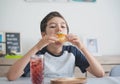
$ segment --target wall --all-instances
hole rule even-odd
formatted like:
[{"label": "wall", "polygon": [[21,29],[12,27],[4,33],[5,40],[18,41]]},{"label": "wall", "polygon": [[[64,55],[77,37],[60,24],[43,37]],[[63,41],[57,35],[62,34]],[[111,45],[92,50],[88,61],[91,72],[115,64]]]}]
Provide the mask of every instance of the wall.
[{"label": "wall", "polygon": [[83,3],[85,2],[77,3],[46,3],[26,2],[23,0],[0,0],[0,31],[7,32],[5,31],[15,32],[19,32],[21,33],[22,53],[23,54],[25,54],[31,47],[37,43],[37,42],[41,37],[39,30],[39,26],[40,22],[45,15],[51,11],[59,11],[66,19],[70,27],[70,31],[71,33],[75,33],[77,35],[82,39],[84,39],[84,37],[95,37],[99,38],[100,46],[102,54],[103,55],[119,55],[120,53],[120,37],[119,39],[120,33],[119,34],[120,30],[120,0],[97,0],[97,2],[93,3]]}]

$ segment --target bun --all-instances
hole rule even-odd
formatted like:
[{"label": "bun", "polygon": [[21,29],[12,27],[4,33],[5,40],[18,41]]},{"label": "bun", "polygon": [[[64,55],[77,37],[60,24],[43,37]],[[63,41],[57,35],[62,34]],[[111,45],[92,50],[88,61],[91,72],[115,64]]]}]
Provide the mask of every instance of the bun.
[{"label": "bun", "polygon": [[60,32],[56,34],[58,35],[57,36],[59,40],[58,41],[62,43],[67,41],[66,36],[66,34]]}]

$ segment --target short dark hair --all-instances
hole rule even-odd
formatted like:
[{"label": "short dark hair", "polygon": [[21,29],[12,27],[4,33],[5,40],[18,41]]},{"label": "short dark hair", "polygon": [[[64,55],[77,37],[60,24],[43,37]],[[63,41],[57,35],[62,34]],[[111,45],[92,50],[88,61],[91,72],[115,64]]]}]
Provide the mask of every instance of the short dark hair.
[{"label": "short dark hair", "polygon": [[63,16],[58,12],[56,11],[52,11],[54,12],[51,12],[47,15],[45,16],[41,22],[40,26],[40,30],[41,32],[45,32],[46,30],[47,22],[53,18],[55,17],[59,17],[63,19],[64,20],[65,20],[67,27],[67,34],[69,32],[69,28],[67,23]]}]

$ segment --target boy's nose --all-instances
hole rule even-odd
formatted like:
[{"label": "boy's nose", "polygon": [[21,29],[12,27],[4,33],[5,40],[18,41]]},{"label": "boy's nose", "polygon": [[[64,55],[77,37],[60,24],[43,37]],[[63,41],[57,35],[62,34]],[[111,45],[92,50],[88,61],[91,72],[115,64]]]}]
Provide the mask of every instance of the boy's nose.
[{"label": "boy's nose", "polygon": [[60,31],[61,33],[62,29],[61,26],[58,26],[57,31]]}]

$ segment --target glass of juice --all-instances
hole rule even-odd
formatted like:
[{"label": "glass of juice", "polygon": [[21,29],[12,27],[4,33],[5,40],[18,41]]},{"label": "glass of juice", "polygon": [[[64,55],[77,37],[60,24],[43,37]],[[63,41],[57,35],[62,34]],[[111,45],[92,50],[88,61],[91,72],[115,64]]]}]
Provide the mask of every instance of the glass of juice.
[{"label": "glass of juice", "polygon": [[32,84],[43,84],[44,72],[44,66],[43,59],[43,55],[33,55],[35,56],[31,56],[30,61],[30,77],[31,75]]}]

